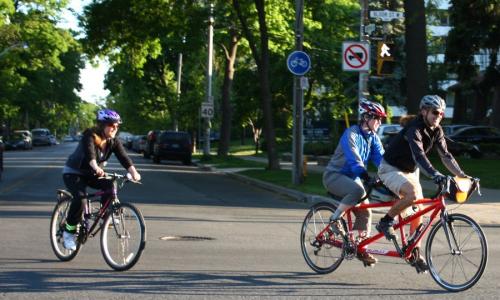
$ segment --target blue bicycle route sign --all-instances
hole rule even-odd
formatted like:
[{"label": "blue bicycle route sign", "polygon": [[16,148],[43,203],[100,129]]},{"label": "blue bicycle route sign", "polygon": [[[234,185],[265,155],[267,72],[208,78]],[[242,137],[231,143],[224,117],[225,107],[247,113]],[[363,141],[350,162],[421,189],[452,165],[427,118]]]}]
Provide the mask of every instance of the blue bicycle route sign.
[{"label": "blue bicycle route sign", "polygon": [[287,66],[290,72],[295,75],[300,76],[304,75],[305,74],[309,71],[311,66],[311,62],[310,58],[305,52],[301,51],[294,51],[288,56],[287,61]]}]

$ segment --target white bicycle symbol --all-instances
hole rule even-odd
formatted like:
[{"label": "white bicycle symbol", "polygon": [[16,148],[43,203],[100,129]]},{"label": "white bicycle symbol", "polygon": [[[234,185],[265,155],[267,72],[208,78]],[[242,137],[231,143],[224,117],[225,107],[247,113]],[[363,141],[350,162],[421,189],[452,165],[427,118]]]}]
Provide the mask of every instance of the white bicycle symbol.
[{"label": "white bicycle symbol", "polygon": [[308,64],[306,60],[300,58],[296,58],[292,60],[291,59],[290,65],[295,68],[295,67],[299,66],[303,68],[307,68]]}]

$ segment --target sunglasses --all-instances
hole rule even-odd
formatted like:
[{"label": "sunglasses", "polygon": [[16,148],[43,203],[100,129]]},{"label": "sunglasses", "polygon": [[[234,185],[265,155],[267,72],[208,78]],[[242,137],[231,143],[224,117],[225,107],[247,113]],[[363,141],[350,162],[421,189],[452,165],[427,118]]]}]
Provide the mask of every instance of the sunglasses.
[{"label": "sunglasses", "polygon": [[111,123],[107,124],[107,127],[111,127],[117,129],[119,128],[119,124],[116,124]]},{"label": "sunglasses", "polygon": [[435,116],[439,116],[443,117],[444,116],[444,112],[443,111],[433,110],[431,113]]},{"label": "sunglasses", "polygon": [[371,114],[370,119],[380,121],[384,118],[379,116],[373,115],[372,116]]}]

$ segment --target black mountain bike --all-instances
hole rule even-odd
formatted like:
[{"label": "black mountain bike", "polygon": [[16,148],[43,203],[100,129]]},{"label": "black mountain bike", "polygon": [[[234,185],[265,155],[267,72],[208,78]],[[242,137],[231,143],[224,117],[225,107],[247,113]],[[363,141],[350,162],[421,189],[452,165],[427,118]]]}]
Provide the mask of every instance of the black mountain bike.
[{"label": "black mountain bike", "polygon": [[[88,238],[96,235],[101,232],[100,239],[101,251],[106,262],[113,269],[119,271],[128,270],[136,264],[145,248],[146,240],[146,229],[144,219],[140,211],[132,204],[119,202],[117,195],[119,191],[127,182],[138,183],[123,175],[106,173],[104,177],[113,180],[114,189],[98,191],[92,194],[88,194],[84,204],[82,221],[77,225],[76,236],[76,250],[70,250],[63,247],[63,234],[66,224],[66,219],[73,196],[67,190],[57,189],[57,203],[53,211],[50,226],[50,237],[51,245],[56,256],[62,261],[69,261],[75,258]],[[100,199],[104,195],[108,200],[101,204]]]}]

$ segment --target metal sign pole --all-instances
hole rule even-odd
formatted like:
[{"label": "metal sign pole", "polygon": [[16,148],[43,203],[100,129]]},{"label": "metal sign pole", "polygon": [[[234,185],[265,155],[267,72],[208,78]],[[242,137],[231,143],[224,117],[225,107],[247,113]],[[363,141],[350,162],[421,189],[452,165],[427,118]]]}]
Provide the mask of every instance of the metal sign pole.
[{"label": "metal sign pole", "polygon": [[[213,42],[213,29],[214,19],[213,14],[214,4],[210,2],[210,9],[208,37],[208,52],[207,75],[207,97],[206,102],[213,106],[212,87],[212,72]],[[203,152],[204,156],[210,156],[210,128],[211,126],[210,117],[205,117],[205,137],[204,150]]]},{"label": "metal sign pole", "polygon": [[[361,9],[360,18],[360,42],[368,42],[369,39],[365,32],[364,27],[368,20],[368,0],[360,0]],[[366,98],[368,95],[368,72],[359,71],[358,88],[358,108],[362,98]],[[360,116],[358,113],[358,123],[360,120]]]},{"label": "metal sign pole", "polygon": [[[303,91],[301,87],[300,80],[301,76],[294,75],[294,79],[293,96],[294,100],[293,111],[293,136],[292,159],[292,164],[293,168],[292,173],[292,180],[293,184],[298,185],[304,181],[302,164],[303,160],[303,143],[302,138],[303,132]],[[296,42],[295,47],[296,51],[302,51],[303,47],[303,7],[304,5],[303,0],[296,0],[296,32],[295,40]]]}]

